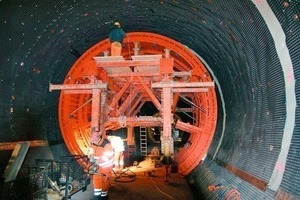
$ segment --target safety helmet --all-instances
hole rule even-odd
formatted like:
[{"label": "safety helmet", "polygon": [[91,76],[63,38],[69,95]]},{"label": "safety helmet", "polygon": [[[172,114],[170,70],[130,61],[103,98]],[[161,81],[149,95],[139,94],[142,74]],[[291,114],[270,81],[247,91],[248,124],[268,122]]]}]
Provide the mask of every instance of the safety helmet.
[{"label": "safety helmet", "polygon": [[119,22],[115,22],[114,25],[120,27],[120,23]]}]

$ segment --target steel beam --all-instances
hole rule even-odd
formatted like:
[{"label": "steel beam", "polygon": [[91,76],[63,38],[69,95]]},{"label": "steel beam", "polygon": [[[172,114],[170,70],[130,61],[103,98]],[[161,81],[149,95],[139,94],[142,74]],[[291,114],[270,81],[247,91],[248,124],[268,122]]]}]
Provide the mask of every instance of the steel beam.
[{"label": "steel beam", "polygon": [[120,114],[124,114],[126,110],[130,105],[131,103],[135,98],[138,94],[139,93],[139,89],[137,86],[135,89],[131,91],[129,95],[128,95],[126,99],[122,104],[118,110],[118,111]]},{"label": "steel beam", "polygon": [[179,95],[180,94],[177,93],[173,94],[173,102],[172,109],[172,113],[176,113],[175,112],[177,105],[177,104],[179,100]]},{"label": "steel beam", "polygon": [[177,71],[179,72],[175,71],[171,74],[174,78],[175,77],[178,76],[176,77],[190,76],[192,75],[192,71]]},{"label": "steel beam", "polygon": [[99,130],[99,120],[100,104],[100,93],[101,93],[100,89],[93,89],[92,92],[93,93],[92,98],[92,104],[91,123],[91,128],[92,132],[96,131],[97,133]]},{"label": "steel beam", "polygon": [[[162,74],[161,73],[147,72],[149,73],[143,72],[126,72],[124,73],[120,73],[108,74],[108,77],[138,77],[136,76],[145,77],[152,77],[157,76],[155,77],[162,76]],[[174,77],[191,76],[191,71],[185,72],[187,71],[182,71],[184,72],[173,72],[171,75]]]},{"label": "steel beam", "polygon": [[121,91],[118,92],[118,93],[113,99],[110,105],[109,106],[110,108],[114,108],[115,107],[117,103],[120,99],[124,93],[130,85],[134,79],[133,77],[128,81],[127,81],[125,85],[122,87]]},{"label": "steel beam", "polygon": [[[100,129],[100,133],[101,135],[106,134],[105,129],[105,128],[104,124],[107,117],[106,109],[105,109],[107,101],[107,93],[105,92],[101,92],[100,101],[100,110],[98,114],[98,115],[100,114],[100,125],[99,123]],[[101,115],[100,112],[101,110]]]},{"label": "steel beam", "polygon": [[92,94],[92,91],[90,90],[83,90],[85,89],[81,90],[75,90],[77,89],[73,90],[63,90],[63,93],[66,94]]},{"label": "steel beam", "polygon": [[15,180],[18,174],[22,164],[24,160],[30,145],[30,143],[28,142],[23,142],[15,145],[15,147],[8,164],[5,170],[3,177],[5,178],[5,182],[9,182]]},{"label": "steel beam", "polygon": [[136,108],[132,114],[132,116],[136,116],[144,104],[145,104],[146,100],[144,99],[143,99],[137,108]]},{"label": "steel beam", "polygon": [[[145,116],[141,116],[137,117],[126,117],[126,120],[128,123],[133,122],[139,122],[143,121],[150,122],[160,122],[160,123],[162,122],[162,118],[161,117]],[[109,117],[107,121],[109,122],[113,122],[118,121],[118,117]]]},{"label": "steel beam", "polygon": [[132,116],[131,115],[138,105],[138,104],[142,102],[140,101],[144,98],[143,97],[141,94],[135,101],[134,103],[127,114],[128,116]]},{"label": "steel beam", "polygon": [[177,121],[175,128],[176,126],[176,128],[181,130],[187,132],[195,134],[199,134],[203,132],[203,129],[199,128],[199,127],[192,125],[191,124],[180,121]]},{"label": "steel beam", "polygon": [[29,142],[29,146],[32,147],[48,146],[48,142],[43,140],[33,140],[31,141],[26,141],[10,142],[4,142],[0,143],[0,151],[9,150],[10,150],[14,149],[17,144],[25,142]]},{"label": "steel beam", "polygon": [[197,87],[214,87],[214,82],[158,82],[154,83],[151,83],[151,88],[162,88],[167,87],[176,88],[180,88]]},{"label": "steel beam", "polygon": [[[126,119],[126,125],[129,126],[133,127],[140,126],[150,127],[153,126],[162,126],[162,119],[161,117],[145,116],[135,117],[131,117],[121,116],[121,117]],[[110,117],[109,119],[108,117],[107,123],[110,124],[116,122],[118,122],[120,118],[118,117]]]},{"label": "steel beam", "polygon": [[134,133],[133,135],[134,131],[134,130],[132,126],[128,126],[127,129],[127,139],[126,137],[127,144],[128,146],[133,145],[135,144],[134,139]]},{"label": "steel beam", "polygon": [[154,73],[148,72],[150,73],[140,72],[129,72],[127,73],[118,73],[110,74],[107,76],[112,77],[155,77],[153,76],[157,77],[162,75],[159,73]]},{"label": "steel beam", "polygon": [[137,61],[129,60],[126,60],[122,61],[97,61],[97,67],[122,67],[139,66],[139,67],[146,66],[160,65],[160,60],[144,61]]},{"label": "steel beam", "polygon": [[158,110],[161,110],[161,106],[160,102],[159,102],[154,94],[148,86],[141,77],[138,77],[139,80],[145,90],[151,99],[151,100]]},{"label": "steel beam", "polygon": [[208,92],[208,88],[174,88],[173,87],[172,92],[177,93],[197,93],[204,92]]},{"label": "steel beam", "polygon": [[172,128],[173,115],[171,111],[171,106],[173,102],[173,96],[171,88],[167,87],[164,87],[162,93],[162,113],[161,113],[163,117],[163,127],[162,146],[163,153],[165,156],[169,156],[174,152],[173,149]]},{"label": "steel beam", "polygon": [[54,90],[79,90],[96,89],[105,89],[107,88],[107,84],[103,83],[99,83],[85,84],[67,84],[59,85],[61,84],[55,85],[50,83],[49,87],[49,91],[52,92]]},{"label": "steel beam", "polygon": [[176,112],[193,112],[193,108],[179,108],[177,107],[175,111]]}]

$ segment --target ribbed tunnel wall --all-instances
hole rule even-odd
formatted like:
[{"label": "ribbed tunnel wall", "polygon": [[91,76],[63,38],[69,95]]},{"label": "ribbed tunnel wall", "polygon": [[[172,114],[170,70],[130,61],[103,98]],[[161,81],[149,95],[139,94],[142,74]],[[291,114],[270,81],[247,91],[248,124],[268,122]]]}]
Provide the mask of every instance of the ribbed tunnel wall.
[{"label": "ribbed tunnel wall", "polygon": [[[140,31],[152,32],[165,35],[186,45],[192,49],[206,61],[219,83],[219,113],[218,128],[205,163],[220,177],[221,182],[234,184],[241,192],[244,199],[249,199],[258,189],[250,186],[244,187],[244,182],[215,163],[228,163],[268,183],[272,176],[274,168],[284,171],[279,190],[299,197],[300,174],[298,164],[300,160],[300,122],[300,115],[298,107],[293,114],[293,107],[287,104],[287,95],[295,96],[298,104],[300,99],[299,94],[300,63],[299,40],[300,27],[299,23],[300,7],[299,1],[268,1],[270,7],[278,20],[285,35],[287,48],[292,66],[284,63],[280,58],[284,53],[276,51],[276,41],[280,39],[270,30],[265,21],[272,19],[263,17],[256,6],[261,6],[266,2],[262,0],[249,1],[234,0],[230,1],[196,0],[178,1],[180,0],[140,1],[125,0],[121,1],[30,1],[30,2],[2,0],[0,4],[0,115],[0,142],[40,139],[48,140],[49,144],[54,145],[63,143],[58,126],[57,117],[58,93],[48,93],[49,83],[61,83],[69,69],[76,60],[76,52],[81,54],[98,42],[106,38],[113,21],[118,18],[127,32]],[[276,163],[281,150],[284,133],[292,137],[292,143],[287,148],[288,154],[286,168],[280,163]],[[1,151],[1,168],[5,167],[11,152]],[[286,87],[292,85],[295,79],[295,93],[286,93]],[[284,50],[286,45],[280,40],[279,49]],[[260,195],[272,198],[269,194],[260,191]],[[283,69],[289,69],[287,74]],[[55,154],[57,148],[52,148]],[[288,113],[287,108],[291,109]]]}]

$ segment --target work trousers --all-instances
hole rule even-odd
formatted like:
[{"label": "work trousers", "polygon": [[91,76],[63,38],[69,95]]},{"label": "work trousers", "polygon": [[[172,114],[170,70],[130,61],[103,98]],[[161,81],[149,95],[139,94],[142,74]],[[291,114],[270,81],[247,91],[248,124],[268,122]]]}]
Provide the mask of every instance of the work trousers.
[{"label": "work trousers", "polygon": [[[110,178],[111,172],[108,170],[104,170],[106,171],[100,171],[105,174],[101,175],[103,174],[94,174],[93,177],[94,195],[94,199],[97,200],[107,199],[108,191],[110,184]],[[110,169],[111,171],[111,168]]]},{"label": "work trousers", "polygon": [[115,152],[115,160],[114,162],[115,168],[119,169],[123,169],[124,167],[124,155],[122,150],[122,152],[116,151]]},{"label": "work trousers", "polygon": [[111,45],[111,56],[120,56],[121,54],[122,48],[122,44],[119,42],[112,42]]}]

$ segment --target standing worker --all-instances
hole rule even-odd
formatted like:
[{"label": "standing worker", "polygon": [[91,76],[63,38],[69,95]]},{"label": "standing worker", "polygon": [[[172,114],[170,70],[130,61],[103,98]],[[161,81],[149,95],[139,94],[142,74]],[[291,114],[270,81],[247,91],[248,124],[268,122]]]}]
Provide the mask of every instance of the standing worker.
[{"label": "standing worker", "polygon": [[116,21],[113,28],[110,32],[109,34],[109,38],[111,43],[111,56],[120,56],[121,54],[123,38],[125,37],[125,33],[121,27],[120,23],[117,21]]},{"label": "standing worker", "polygon": [[110,183],[110,179],[113,166],[114,162],[114,154],[112,146],[109,140],[104,136],[99,139],[99,142],[95,143],[94,144],[92,140],[91,142],[91,146],[89,149],[89,157],[91,162],[93,163],[92,168],[94,192],[94,196],[93,200],[107,200],[108,198],[108,191]]},{"label": "standing worker", "polygon": [[114,168],[116,171],[120,171],[123,170],[124,166],[124,153],[125,149],[123,140],[118,136],[108,136],[108,140],[109,139],[114,150],[114,156],[115,154],[114,161]]},{"label": "standing worker", "polygon": [[165,176],[164,178],[165,182],[169,182],[171,175],[171,167],[173,163],[173,160],[171,156],[169,155],[164,155],[162,161],[162,165],[164,165],[165,171]]}]

